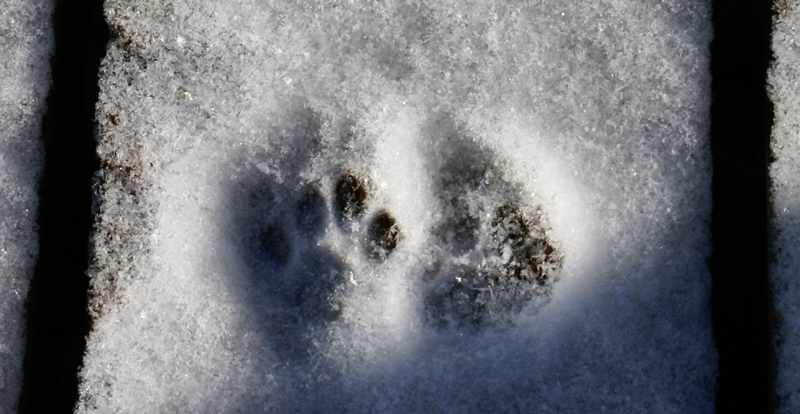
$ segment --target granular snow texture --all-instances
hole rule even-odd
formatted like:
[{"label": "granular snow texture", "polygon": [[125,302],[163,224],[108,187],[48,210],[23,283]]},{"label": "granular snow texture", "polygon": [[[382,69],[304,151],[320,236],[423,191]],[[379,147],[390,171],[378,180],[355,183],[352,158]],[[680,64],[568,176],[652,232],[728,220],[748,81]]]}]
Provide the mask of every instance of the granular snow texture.
[{"label": "granular snow texture", "polygon": [[51,19],[53,4],[48,0],[1,0],[0,5],[0,98],[0,218],[0,321],[0,413],[15,412],[22,383],[22,366],[25,322],[24,307],[38,251],[38,243],[36,233],[37,189],[42,167],[41,125],[50,79],[49,59],[53,49],[53,38]]},{"label": "granular snow texture", "polygon": [[794,413],[800,410],[800,318],[800,284],[797,279],[800,272],[800,93],[798,70],[800,66],[800,4],[796,1],[776,2],[778,13],[774,22],[772,44],[774,59],[769,76],[770,94],[775,108],[771,147],[774,160],[770,167],[772,190],[773,225],[771,276],[774,294],[774,304],[778,322],[776,333],[777,372],[776,391],[780,401],[779,413]]},{"label": "granular snow texture", "polygon": [[81,375],[79,412],[560,412],[713,412],[717,372],[709,309],[710,276],[708,271],[710,199],[709,108],[710,1],[484,1],[292,2],[108,0],[105,11],[115,36],[101,69],[99,154],[104,168],[98,173],[91,311],[95,318]]}]

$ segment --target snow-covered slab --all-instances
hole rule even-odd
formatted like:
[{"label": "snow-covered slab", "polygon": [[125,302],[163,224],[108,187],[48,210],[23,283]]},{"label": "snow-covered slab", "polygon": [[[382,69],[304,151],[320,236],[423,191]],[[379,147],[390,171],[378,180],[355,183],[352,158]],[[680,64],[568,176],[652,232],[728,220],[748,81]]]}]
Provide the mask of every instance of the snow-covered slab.
[{"label": "snow-covered slab", "polygon": [[92,279],[94,323],[82,372],[80,412],[713,412],[716,368],[709,309],[708,224],[710,211],[709,90],[710,2],[700,1],[412,1],[366,2],[132,1],[108,0],[105,10],[115,36],[103,65],[98,116],[101,133]]},{"label": "snow-covered slab", "polygon": [[800,91],[798,71],[800,67],[800,4],[796,1],[776,2],[778,13],[774,22],[772,44],[774,59],[769,75],[770,94],[775,108],[771,147],[774,160],[770,167],[770,175],[772,186],[773,227],[771,277],[774,293],[774,304],[778,322],[776,336],[777,369],[776,392],[780,400],[780,413],[793,413],[800,410],[800,320],[800,211]]},{"label": "snow-covered slab", "polygon": [[47,0],[1,0],[0,5],[0,218],[0,324],[0,412],[15,412],[22,383],[22,365],[25,323],[24,306],[38,251],[38,243],[35,230],[38,201],[37,190],[42,164],[41,123],[50,80],[49,60],[54,46],[51,19],[54,2]]}]

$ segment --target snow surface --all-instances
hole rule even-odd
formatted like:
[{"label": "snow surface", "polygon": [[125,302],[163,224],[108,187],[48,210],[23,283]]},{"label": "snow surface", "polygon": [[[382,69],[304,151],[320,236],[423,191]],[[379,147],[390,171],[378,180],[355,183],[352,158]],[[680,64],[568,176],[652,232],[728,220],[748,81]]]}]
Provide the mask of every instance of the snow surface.
[{"label": "snow surface", "polygon": [[22,0],[1,0],[0,5],[0,98],[0,218],[0,321],[0,412],[15,412],[22,383],[22,362],[24,346],[24,306],[38,251],[38,243],[35,230],[38,201],[37,188],[42,166],[41,122],[50,81],[49,60],[53,47],[51,20],[53,5],[52,1]]},{"label": "snow surface", "polygon": [[776,3],[778,13],[774,21],[772,45],[774,60],[769,76],[770,95],[775,108],[771,147],[774,160],[770,166],[770,176],[772,184],[773,227],[771,276],[774,292],[774,305],[778,320],[776,336],[776,348],[778,365],[776,385],[776,391],[780,399],[779,413],[794,413],[800,411],[800,351],[800,284],[797,277],[800,272],[800,142],[800,88],[798,84],[798,69],[800,65],[800,53],[797,48],[800,41],[800,3],[795,0]]},{"label": "snow surface", "polygon": [[98,151],[104,166],[98,177],[92,277],[94,325],[83,367],[78,412],[714,412],[716,356],[711,333],[708,272],[710,196],[709,111],[710,2],[700,1],[534,1],[515,4],[499,1],[276,2],[108,0],[105,11],[115,36],[103,65],[98,117],[102,129]]}]

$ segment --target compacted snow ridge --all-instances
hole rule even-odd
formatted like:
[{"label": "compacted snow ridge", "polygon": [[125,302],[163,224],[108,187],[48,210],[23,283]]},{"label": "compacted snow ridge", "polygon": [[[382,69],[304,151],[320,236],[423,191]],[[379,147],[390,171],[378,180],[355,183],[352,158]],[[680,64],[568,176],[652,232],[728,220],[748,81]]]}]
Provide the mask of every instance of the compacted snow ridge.
[{"label": "compacted snow ridge", "polygon": [[49,59],[53,49],[53,37],[51,19],[54,2],[47,0],[1,0],[0,5],[0,104],[0,218],[0,321],[0,413],[15,413],[22,384],[22,366],[25,324],[24,307],[38,252],[38,243],[36,234],[37,188],[42,168],[43,154],[41,138],[41,126],[50,79]]},{"label": "compacted snow ridge", "polygon": [[800,272],[800,140],[800,86],[798,86],[800,62],[798,47],[800,43],[800,3],[791,0],[776,3],[776,16],[773,26],[772,46],[774,54],[774,61],[769,74],[770,93],[775,109],[771,148],[775,160],[770,167],[770,176],[772,184],[773,231],[772,246],[773,259],[770,272],[774,293],[774,304],[778,322],[776,333],[777,372],[776,391],[780,401],[779,413],[793,413],[800,410],[800,304],[800,284],[797,279]]},{"label": "compacted snow ridge", "polygon": [[480,1],[296,2],[107,0],[105,12],[114,36],[101,69],[98,153],[104,166],[97,176],[91,311],[94,321],[81,374],[79,412],[559,412],[713,412],[717,370],[709,310],[710,277],[708,272],[710,199],[709,108],[710,1]]}]

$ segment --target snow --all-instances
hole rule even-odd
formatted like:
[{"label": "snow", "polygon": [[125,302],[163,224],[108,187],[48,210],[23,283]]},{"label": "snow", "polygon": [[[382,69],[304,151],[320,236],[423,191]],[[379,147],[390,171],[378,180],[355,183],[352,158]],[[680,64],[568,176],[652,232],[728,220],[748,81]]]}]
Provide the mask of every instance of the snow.
[{"label": "snow", "polygon": [[52,1],[4,0],[0,3],[0,124],[0,255],[0,412],[15,412],[22,383],[22,362],[24,346],[24,306],[38,251],[36,231],[36,214],[38,203],[37,188],[42,166],[41,125],[50,78],[49,58],[53,48],[53,37],[50,19],[53,6]]},{"label": "snow", "polygon": [[477,2],[466,1],[312,2],[171,2],[109,0],[105,11],[115,36],[101,70],[99,155],[105,168],[98,175],[91,310],[95,319],[82,369],[79,412],[713,412],[717,361],[709,314],[708,223],[710,213],[709,86],[710,3],[681,1]]},{"label": "snow", "polygon": [[798,312],[799,301],[797,276],[800,269],[800,217],[798,208],[800,204],[800,169],[797,162],[800,149],[798,141],[800,113],[800,93],[796,72],[800,58],[795,44],[800,40],[798,33],[800,29],[800,5],[795,1],[787,1],[777,8],[778,14],[774,22],[772,44],[774,59],[769,75],[770,94],[775,108],[771,147],[774,160],[770,166],[770,176],[772,185],[773,231],[771,243],[774,257],[770,269],[774,295],[774,305],[778,320],[776,336],[777,369],[776,392],[780,400],[780,413],[796,412],[800,407],[800,395],[797,391],[800,384],[796,374],[800,368],[800,355],[797,351],[800,346],[800,320]]}]

